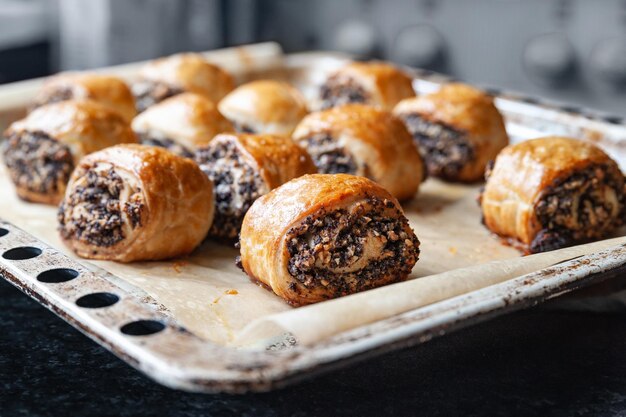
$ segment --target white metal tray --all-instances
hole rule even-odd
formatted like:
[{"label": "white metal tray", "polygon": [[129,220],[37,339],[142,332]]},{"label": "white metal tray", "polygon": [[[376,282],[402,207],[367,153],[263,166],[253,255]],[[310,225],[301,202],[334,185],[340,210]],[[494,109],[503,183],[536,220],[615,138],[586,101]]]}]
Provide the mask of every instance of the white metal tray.
[{"label": "white metal tray", "polygon": [[[0,220],[0,275],[125,361],[164,385],[185,390],[205,392],[238,392],[270,390],[329,369],[341,366],[391,350],[420,343],[454,330],[503,313],[528,306],[586,285],[623,274],[626,270],[626,245],[621,245],[560,263],[549,268],[351,330],[310,345],[299,345],[288,338],[266,350],[247,350],[225,347],[205,341],[184,328],[152,299],[116,277],[73,260],[12,224]],[[512,135],[531,136],[551,133],[573,135],[599,141],[621,164],[625,160],[626,128],[619,120],[577,109],[563,108],[534,99],[504,92],[492,91],[497,97],[497,104],[507,119],[507,128]],[[329,53],[314,53],[282,56],[277,45],[267,44],[231,50],[208,53],[225,57],[226,65],[243,81],[252,67],[258,74],[285,71],[308,73],[304,70],[322,61],[342,62],[346,58]],[[19,115],[42,81],[38,80],[0,87],[0,127]],[[424,92],[447,79],[439,75],[415,70],[417,90]],[[132,73],[137,66],[126,66],[113,69],[123,74]]]}]

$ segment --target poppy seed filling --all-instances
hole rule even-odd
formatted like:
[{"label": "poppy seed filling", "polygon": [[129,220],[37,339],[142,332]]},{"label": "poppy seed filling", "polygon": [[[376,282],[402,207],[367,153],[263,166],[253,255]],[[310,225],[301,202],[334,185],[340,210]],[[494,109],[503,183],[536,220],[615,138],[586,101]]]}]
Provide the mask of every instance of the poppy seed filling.
[{"label": "poppy seed filling", "polygon": [[58,215],[59,229],[63,238],[79,241],[91,245],[106,247],[113,246],[126,238],[125,228],[133,230],[142,225],[142,217],[146,209],[140,189],[129,187],[110,164],[100,163],[89,169],[74,183],[71,190],[59,207]]},{"label": "poppy seed filling", "polygon": [[183,93],[182,89],[178,87],[162,82],[146,80],[136,82],[132,86],[132,92],[135,98],[137,112],[140,113],[144,111],[151,106],[160,102],[170,97]]},{"label": "poppy seed filling", "polygon": [[31,192],[43,194],[55,194],[63,192],[74,167],[73,158],[69,147],[62,143],[57,141],[42,131],[21,131],[11,133],[6,139],[3,152],[4,160],[11,178],[17,187],[24,188]]},{"label": "poppy seed filling", "polygon": [[163,137],[159,137],[154,134],[144,132],[140,132],[138,135],[140,142],[144,145],[159,147],[164,148],[180,156],[188,158],[193,158],[194,156],[193,152],[187,148],[187,147],[172,139]]},{"label": "poppy seed filling", "polygon": [[[413,232],[407,232],[408,220],[395,206],[391,201],[370,197],[364,202],[358,203],[350,209],[341,209],[330,211],[322,210],[308,217],[303,221],[289,230],[286,237],[289,258],[287,267],[291,276],[307,289],[322,286],[331,289],[334,297],[379,286],[381,281],[390,282],[402,280],[410,273],[419,255],[419,241]],[[395,211],[394,216],[388,216],[389,209]],[[297,292],[297,286],[292,284],[291,289]],[[389,280],[390,273],[394,277]]]},{"label": "poppy seed filling", "polygon": [[319,133],[305,139],[302,143],[312,158],[317,168],[319,173],[332,174],[343,173],[352,174],[356,174],[358,167],[353,157],[327,133]]},{"label": "poppy seed filling", "polygon": [[254,201],[269,191],[265,182],[255,167],[251,166],[244,158],[235,143],[229,140],[225,141],[216,140],[211,143],[206,147],[199,149],[196,153],[196,161],[202,170],[214,184],[215,204],[215,216],[209,235],[225,239],[235,239],[238,235],[244,216]]},{"label": "poppy seed filling", "polygon": [[409,114],[402,117],[420,152],[425,161],[427,169],[429,175],[449,179],[455,179],[466,164],[475,159],[475,150],[466,137],[466,133],[444,123],[427,120],[416,114]]},{"label": "poppy seed filling", "polygon": [[556,249],[594,238],[601,238],[613,229],[623,223],[624,203],[623,181],[614,177],[608,167],[604,165],[593,165],[583,170],[575,172],[567,177],[556,181],[554,185],[545,190],[535,206],[536,216],[542,228],[531,244],[530,249],[533,253]]},{"label": "poppy seed filling", "polygon": [[370,99],[368,94],[363,87],[352,78],[338,75],[335,75],[328,78],[326,82],[321,86],[320,91],[321,106],[322,110],[351,103],[366,103]]},{"label": "poppy seed filling", "polygon": [[74,92],[71,87],[64,86],[60,86],[55,88],[44,89],[42,93],[32,105],[32,109],[43,106],[43,105],[55,103],[70,100],[74,98]]}]

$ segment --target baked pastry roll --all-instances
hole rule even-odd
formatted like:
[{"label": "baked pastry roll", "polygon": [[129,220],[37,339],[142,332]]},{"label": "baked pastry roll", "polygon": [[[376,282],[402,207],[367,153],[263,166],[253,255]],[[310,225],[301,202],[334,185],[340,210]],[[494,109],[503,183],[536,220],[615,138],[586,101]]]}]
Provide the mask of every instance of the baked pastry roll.
[{"label": "baked pastry roll", "polygon": [[136,114],[134,98],[128,85],[122,80],[114,76],[92,73],[65,73],[49,78],[35,97],[32,105],[33,109],[44,105],[69,100],[93,100],[121,114],[127,122],[131,121]]},{"label": "baked pastry roll", "polygon": [[207,146],[199,149],[196,153],[196,162],[214,184],[216,205],[215,221],[208,235],[226,240],[234,240],[238,235],[244,215],[256,199],[273,189],[294,178],[307,174],[316,172],[316,168],[308,154],[288,137],[274,135],[220,134]]},{"label": "baked pastry roll", "polygon": [[183,53],[155,60],[145,65],[139,72],[139,79],[131,86],[136,99],[137,110],[141,112],[150,106],[167,98],[183,92],[192,92],[203,95],[216,103],[235,87],[234,79],[230,74],[218,66],[208,62],[201,55],[192,53]]},{"label": "baked pastry roll", "polygon": [[518,244],[521,249],[533,253],[551,250],[605,236],[624,221],[624,177],[617,164],[601,150],[592,144],[569,138],[557,137],[546,137],[527,141],[507,147],[498,155],[492,168],[487,174],[487,182],[480,200],[485,224],[491,231]]},{"label": "baked pastry roll", "polygon": [[206,97],[193,93],[183,93],[167,99],[149,108],[134,119],[131,126],[143,144],[164,147],[173,152],[186,157],[192,157],[196,149],[209,143],[214,136],[223,132],[232,132],[233,128],[229,121],[222,116],[213,102]]},{"label": "baked pastry roll", "polygon": [[353,62],[332,73],[321,86],[320,91],[321,108],[325,109],[349,103],[359,103],[377,106],[390,111],[401,100],[415,95],[412,85],[412,78],[401,70],[392,65],[382,62],[374,61],[370,62]]},{"label": "baked pastry roll", "polygon": [[346,174],[313,174],[294,179],[257,200],[245,216],[240,236],[240,262],[243,269],[251,278],[269,287],[278,295],[293,305],[304,305],[346,295],[406,279],[418,259],[420,244],[398,202],[391,194],[371,180]]},{"label": "baked pastry roll", "polygon": [[470,182],[482,180],[487,163],[495,158],[499,151],[509,143],[502,116],[494,105],[491,97],[480,91],[464,84],[455,83],[443,86],[440,90],[434,93],[404,100],[395,107],[394,114],[404,121],[426,163],[429,175],[451,181]]},{"label": "baked pastry roll", "polygon": [[424,177],[424,167],[420,156],[412,141],[411,137],[402,122],[389,112],[369,106],[357,104],[351,104],[311,114],[305,117],[296,129],[293,136],[294,140],[306,149],[312,157],[320,173],[345,173],[367,177],[375,181],[391,192],[398,199],[405,200],[413,197]]},{"label": "baked pastry roll", "polygon": [[13,123],[4,134],[5,140],[3,152],[4,161],[11,179],[15,185],[17,193],[24,200],[41,203],[56,204],[61,200],[71,173],[79,159],[85,155],[116,144],[138,142],[129,125],[120,114],[96,102],[95,101],[66,101],[50,104],[36,109],[25,118]]},{"label": "baked pastry roll", "polygon": [[213,218],[214,206],[212,184],[192,160],[178,156],[162,148],[134,144],[114,146],[89,155],[82,159],[73,174],[58,212],[58,228],[62,239],[75,253],[84,258],[110,260],[124,262],[167,259],[189,253],[203,241],[210,227]]},{"label": "baked pastry roll", "polygon": [[238,131],[245,133],[261,133],[291,135],[296,126],[307,113],[307,107],[305,99],[297,89],[286,83],[272,80],[258,80],[239,86],[220,101],[219,106],[220,112],[230,120]]}]

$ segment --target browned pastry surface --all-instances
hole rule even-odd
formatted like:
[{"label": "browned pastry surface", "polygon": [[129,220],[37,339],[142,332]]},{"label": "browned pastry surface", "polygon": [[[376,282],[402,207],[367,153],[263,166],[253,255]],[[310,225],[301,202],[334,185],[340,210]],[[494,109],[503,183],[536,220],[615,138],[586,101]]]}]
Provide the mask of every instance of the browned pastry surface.
[{"label": "browned pastry surface", "polygon": [[599,148],[594,145],[571,138],[555,137],[545,137],[509,146],[500,153],[488,175],[487,183],[481,197],[481,203],[485,225],[497,235],[518,240],[529,252],[538,252],[557,248],[579,242],[601,238],[622,223],[624,214],[624,177],[616,163]]},{"label": "browned pastry surface", "polygon": [[127,123],[120,114],[94,101],[64,101],[47,105],[36,109],[25,118],[13,123],[4,134],[6,139],[3,152],[4,160],[19,197],[29,201],[56,205],[62,198],[69,175],[80,158],[92,152],[121,143],[134,143],[138,140]]},{"label": "browned pastry surface", "polygon": [[167,99],[149,108],[137,116],[132,123],[133,130],[140,136],[142,143],[155,146],[161,146],[183,156],[191,157],[198,147],[207,145],[215,135],[224,132],[230,132],[234,130],[231,124],[218,110],[216,105],[209,99],[201,95],[193,93],[183,93]]},{"label": "browned pastry surface", "polygon": [[93,100],[121,114],[127,122],[131,121],[136,114],[134,97],[128,85],[120,79],[114,76],[91,73],[63,73],[48,79],[33,101],[33,108],[52,103],[69,100]]},{"label": "browned pastry surface", "polygon": [[73,174],[58,212],[59,232],[64,242],[81,257],[126,262],[146,260],[160,260],[188,254],[201,243],[208,231],[213,218],[214,205],[212,184],[192,160],[178,156],[162,148],[134,144],[114,146],[89,155],[82,159]]},{"label": "browned pastry surface", "polygon": [[258,80],[239,86],[220,101],[219,106],[220,112],[226,116],[240,131],[250,133],[261,133],[290,135],[298,123],[307,113],[307,107],[305,99],[297,89],[287,83],[271,80]]},{"label": "browned pastry surface", "polygon": [[282,185],[256,201],[245,216],[240,236],[241,264],[245,272],[253,279],[262,283],[293,305],[309,304],[406,279],[419,256],[419,243],[396,199],[380,186],[366,178],[343,174],[314,174],[300,177]]},{"label": "browned pastry surface", "polygon": [[133,85],[133,92],[136,96],[138,110],[142,111],[154,104],[167,98],[186,91],[203,95],[216,103],[234,88],[235,84],[232,76],[220,67],[205,60],[201,55],[193,53],[183,53],[155,60],[147,64],[140,70],[139,78]]},{"label": "browned pastry surface", "polygon": [[395,107],[394,114],[403,119],[420,150],[427,166],[430,175],[453,181],[472,182],[482,180],[485,168],[488,162],[494,159],[498,152],[508,144],[508,138],[505,128],[503,118],[493,103],[492,98],[481,91],[464,84],[456,83],[443,86],[438,92],[403,100]]},{"label": "browned pastry surface", "polygon": [[387,110],[391,110],[401,100],[415,95],[412,85],[412,79],[403,71],[388,63],[377,61],[369,62],[353,62],[332,73],[321,87],[320,92],[321,108],[325,109],[349,103],[361,103],[380,107]]},{"label": "browned pastry surface", "polygon": [[401,121],[389,112],[369,106],[357,104],[351,104],[314,113],[304,118],[294,133],[293,138],[310,153],[320,173],[345,173],[367,177],[379,183],[400,200],[413,198],[425,176],[422,161],[410,135]]},{"label": "browned pastry surface", "polygon": [[207,147],[201,148],[196,152],[196,161],[215,186],[216,208],[215,220],[210,231],[211,236],[226,239],[235,239],[239,232],[244,215],[255,200],[271,190],[296,177],[316,172],[316,168],[308,154],[288,137],[274,135],[220,134]]}]

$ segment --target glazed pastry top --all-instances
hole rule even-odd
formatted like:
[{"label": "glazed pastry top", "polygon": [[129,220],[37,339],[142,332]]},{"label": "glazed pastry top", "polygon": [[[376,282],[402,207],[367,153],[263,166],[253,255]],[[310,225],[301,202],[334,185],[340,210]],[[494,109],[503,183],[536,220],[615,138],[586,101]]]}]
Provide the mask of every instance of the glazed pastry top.
[{"label": "glazed pastry top", "polygon": [[292,86],[286,83],[272,80],[258,80],[243,85],[235,89],[220,101],[219,106],[220,111],[228,118],[241,124],[249,126],[257,132],[290,134],[296,125],[307,113],[306,101],[300,92]]},{"label": "glazed pastry top", "polygon": [[208,143],[216,135],[223,132],[232,132],[233,128],[229,121],[222,116],[213,102],[204,96],[193,93],[183,93],[167,99],[150,107],[133,120],[132,125],[134,131],[175,140],[192,149]]}]

